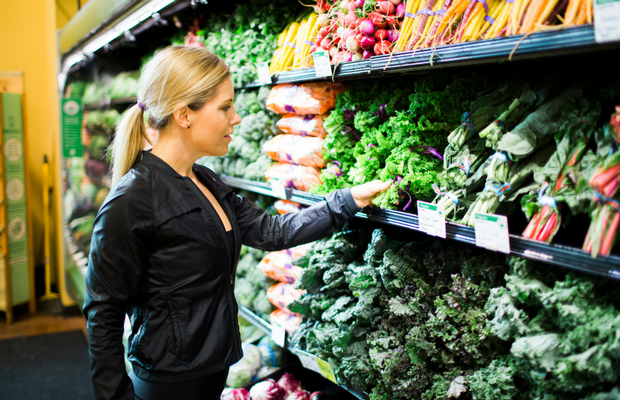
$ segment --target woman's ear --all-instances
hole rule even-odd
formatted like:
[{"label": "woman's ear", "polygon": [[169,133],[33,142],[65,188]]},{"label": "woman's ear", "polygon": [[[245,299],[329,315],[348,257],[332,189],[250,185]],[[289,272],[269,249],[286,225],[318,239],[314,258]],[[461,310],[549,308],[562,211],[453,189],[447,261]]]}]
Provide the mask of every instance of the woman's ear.
[{"label": "woman's ear", "polygon": [[190,126],[189,108],[186,106],[184,106],[179,108],[173,112],[173,119],[176,124],[180,127],[185,129],[189,126]]}]

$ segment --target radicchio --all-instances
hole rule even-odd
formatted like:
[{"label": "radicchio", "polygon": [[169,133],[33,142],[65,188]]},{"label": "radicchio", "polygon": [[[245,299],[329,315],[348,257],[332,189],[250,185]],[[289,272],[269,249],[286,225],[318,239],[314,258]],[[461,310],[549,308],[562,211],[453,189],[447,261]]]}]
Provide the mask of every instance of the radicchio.
[{"label": "radicchio", "polygon": [[302,383],[292,374],[285,372],[284,373],[281,378],[277,382],[279,386],[285,390],[288,396],[295,391],[303,391],[304,389]]},{"label": "radicchio", "polygon": [[287,396],[285,400],[310,400],[310,392],[303,390],[297,390],[292,392]]},{"label": "radicchio", "polygon": [[258,383],[253,386],[250,390],[249,394],[251,400],[284,400],[286,395],[286,391],[279,386],[273,379],[265,379],[267,380]]},{"label": "radicchio", "polygon": [[250,400],[250,395],[248,391],[244,388],[237,388],[239,389],[234,389],[221,397],[221,400]]}]

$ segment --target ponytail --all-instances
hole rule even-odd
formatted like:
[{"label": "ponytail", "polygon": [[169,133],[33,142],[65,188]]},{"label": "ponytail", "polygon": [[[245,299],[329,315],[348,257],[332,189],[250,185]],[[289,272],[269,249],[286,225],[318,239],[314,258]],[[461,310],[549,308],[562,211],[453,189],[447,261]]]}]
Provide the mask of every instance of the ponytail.
[{"label": "ponytail", "polygon": [[152,145],[146,134],[146,129],[144,119],[144,111],[136,104],[131,107],[123,116],[116,130],[113,142],[110,147],[112,170],[112,179],[111,188],[115,187],[119,179],[127,173],[133,166],[138,161],[144,147],[144,138]]}]

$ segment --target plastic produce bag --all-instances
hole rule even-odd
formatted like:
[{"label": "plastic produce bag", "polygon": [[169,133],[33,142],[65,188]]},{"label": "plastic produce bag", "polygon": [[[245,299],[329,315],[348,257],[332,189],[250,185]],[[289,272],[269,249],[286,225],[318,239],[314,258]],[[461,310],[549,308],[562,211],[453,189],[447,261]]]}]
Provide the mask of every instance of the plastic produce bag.
[{"label": "plastic produce bag", "polygon": [[329,114],[323,115],[299,115],[290,113],[285,115],[277,122],[277,126],[285,133],[306,136],[312,136],[324,139],[327,133],[323,127],[323,121]]},{"label": "plastic produce bag", "polygon": [[325,166],[325,162],[323,159],[323,139],[316,137],[305,137],[297,135],[286,134],[276,136],[265,143],[263,148],[269,157],[276,161],[301,165],[321,168]]},{"label": "plastic produce bag", "polygon": [[335,100],[338,93],[344,92],[345,88],[343,84],[339,83],[324,83],[306,83],[299,85],[289,84],[277,85],[272,88],[267,100],[266,108],[275,113],[282,114],[291,113],[303,115],[314,114],[324,114],[335,107]]},{"label": "plastic produce bag", "polygon": [[257,346],[263,355],[263,365],[270,367],[281,367],[285,365],[287,352],[281,347],[276,344],[269,336],[264,336],[260,341]]},{"label": "plastic produce bag", "polygon": [[278,308],[283,309],[289,311],[286,307],[294,301],[299,299],[306,291],[304,290],[294,289],[293,284],[281,282],[267,289],[267,296],[270,302]]},{"label": "plastic produce bag", "polygon": [[239,387],[244,386],[250,383],[262,365],[263,356],[260,350],[255,346],[251,344],[243,343],[243,358],[238,362],[230,367],[228,376],[225,384],[230,387]]},{"label": "plastic produce bag", "polygon": [[300,204],[289,200],[279,200],[274,203],[274,207],[279,214],[282,215],[287,214],[293,212],[298,212],[306,208],[306,206]]},{"label": "plastic produce bag", "polygon": [[258,265],[258,268],[271,278],[282,282],[291,283],[295,282],[301,275],[302,271],[300,267],[293,265],[296,260],[306,254],[311,245],[307,244],[285,250],[267,253]]},{"label": "plastic produce bag", "polygon": [[292,313],[288,311],[284,310],[276,310],[270,314],[270,321],[272,325],[278,324],[285,329],[288,333],[292,333],[298,328],[302,321],[302,317],[300,314]]},{"label": "plastic produce bag", "polygon": [[265,174],[265,178],[270,182],[275,179],[281,182],[286,187],[300,190],[307,191],[313,186],[321,184],[320,176],[320,172],[319,168],[291,164],[283,163],[275,163],[269,168]]}]

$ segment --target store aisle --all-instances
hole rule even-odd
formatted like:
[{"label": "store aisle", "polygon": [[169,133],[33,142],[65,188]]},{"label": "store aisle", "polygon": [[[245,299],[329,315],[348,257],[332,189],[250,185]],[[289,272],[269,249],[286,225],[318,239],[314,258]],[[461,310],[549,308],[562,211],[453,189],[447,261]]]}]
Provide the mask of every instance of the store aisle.
[{"label": "store aisle", "polygon": [[84,318],[78,315],[69,316],[38,314],[32,315],[16,310],[15,322],[11,324],[7,324],[5,318],[0,318],[0,340],[4,339],[52,333],[63,332],[75,330],[81,330],[86,338],[86,327]]}]

